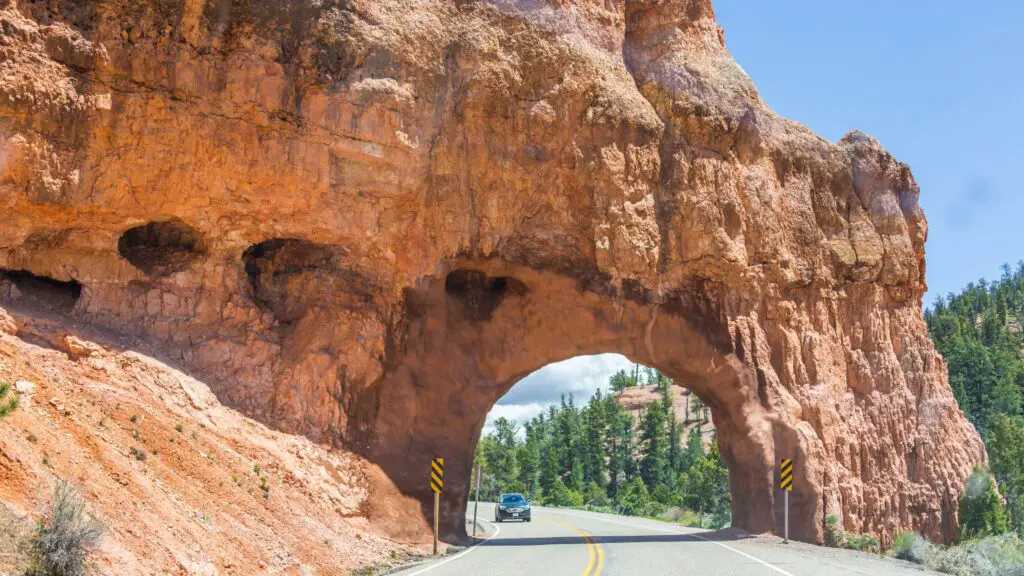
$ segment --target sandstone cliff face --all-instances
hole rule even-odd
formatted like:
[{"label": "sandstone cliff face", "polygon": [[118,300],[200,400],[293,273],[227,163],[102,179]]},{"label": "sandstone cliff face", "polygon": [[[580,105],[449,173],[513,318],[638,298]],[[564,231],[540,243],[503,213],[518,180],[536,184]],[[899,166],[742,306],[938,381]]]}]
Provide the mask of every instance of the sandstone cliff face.
[{"label": "sandstone cliff face", "polygon": [[[488,409],[518,379],[544,364],[579,354],[617,351],[685,383],[710,406],[730,475],[735,524],[755,532],[781,527],[781,501],[772,487],[778,458],[796,458],[793,534],[820,541],[825,514],[840,514],[847,529],[883,537],[911,527],[943,540],[954,536],[963,477],[985,457],[981,440],[959,412],[921,317],[926,227],[911,171],[859,132],[833,144],[772,113],[730,56],[708,0],[596,0],[564,1],[256,0],[0,0],[0,266],[8,272],[8,294],[36,299],[75,318],[147,339],[209,385],[223,401],[282,430],[357,450],[379,466],[380,479],[426,502],[428,459],[446,456],[450,490],[443,504],[444,529],[459,534],[472,450]],[[377,498],[372,514],[381,522],[407,515],[395,499]]]}]

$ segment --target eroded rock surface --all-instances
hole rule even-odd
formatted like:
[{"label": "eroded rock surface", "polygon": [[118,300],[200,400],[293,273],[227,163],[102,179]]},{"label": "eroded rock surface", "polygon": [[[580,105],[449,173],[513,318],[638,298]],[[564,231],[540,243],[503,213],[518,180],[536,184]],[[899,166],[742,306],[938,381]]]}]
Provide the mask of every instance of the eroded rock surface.
[{"label": "eroded rock surface", "polygon": [[426,473],[431,456],[446,456],[448,480],[442,523],[449,534],[459,534],[472,450],[489,407],[521,377],[549,362],[587,353],[621,352],[686,384],[710,406],[730,476],[736,525],[758,532],[781,527],[781,500],[772,486],[779,457],[797,459],[792,531],[800,539],[821,540],[824,515],[839,514],[848,530],[888,537],[911,527],[943,540],[955,535],[962,480],[985,456],[980,439],[959,411],[921,317],[926,226],[911,171],[860,132],[832,144],[771,112],[726,49],[709,0],[458,1],[364,0],[96,0],[0,0],[0,268],[0,295],[146,339],[211,387],[221,400],[277,428],[357,450],[379,466],[371,515],[395,537],[415,539],[425,534],[427,508],[411,510],[390,486],[429,502]]}]

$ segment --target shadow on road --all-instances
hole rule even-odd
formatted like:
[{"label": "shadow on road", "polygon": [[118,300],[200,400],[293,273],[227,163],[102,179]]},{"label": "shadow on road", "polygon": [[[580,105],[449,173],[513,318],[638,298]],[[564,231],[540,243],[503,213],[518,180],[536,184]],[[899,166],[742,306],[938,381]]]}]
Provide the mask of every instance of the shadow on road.
[{"label": "shadow on road", "polygon": [[[599,535],[591,534],[590,539],[599,544],[626,543],[668,543],[712,541],[734,541],[748,538],[748,536],[725,531],[700,533],[699,537],[690,534],[638,535]],[[579,545],[585,543],[581,536],[558,536],[554,537],[499,538],[486,541],[483,545],[490,546],[530,546],[553,545]]]}]

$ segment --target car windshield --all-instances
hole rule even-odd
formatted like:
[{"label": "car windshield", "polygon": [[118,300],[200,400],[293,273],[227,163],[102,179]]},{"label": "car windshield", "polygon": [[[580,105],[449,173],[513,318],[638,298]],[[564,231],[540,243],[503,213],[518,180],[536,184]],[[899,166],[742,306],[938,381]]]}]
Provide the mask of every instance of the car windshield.
[{"label": "car windshield", "polygon": [[502,497],[501,503],[505,505],[511,505],[522,504],[526,502],[523,496],[518,494],[512,494],[510,495],[506,495]]}]

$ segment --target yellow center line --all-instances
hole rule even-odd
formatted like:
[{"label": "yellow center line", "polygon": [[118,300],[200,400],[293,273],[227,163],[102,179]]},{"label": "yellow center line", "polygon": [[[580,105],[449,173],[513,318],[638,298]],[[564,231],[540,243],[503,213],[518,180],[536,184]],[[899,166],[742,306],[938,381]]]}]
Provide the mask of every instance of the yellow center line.
[{"label": "yellow center line", "polygon": [[554,523],[561,525],[574,531],[581,535],[587,545],[588,551],[588,563],[581,576],[599,576],[603,568],[604,558],[604,550],[587,532],[571,524],[565,522],[553,520],[548,521]]},{"label": "yellow center line", "polygon": [[599,576],[603,568],[605,554],[602,546],[598,543],[594,542],[595,547],[597,551],[597,562],[593,572],[591,576]]}]

